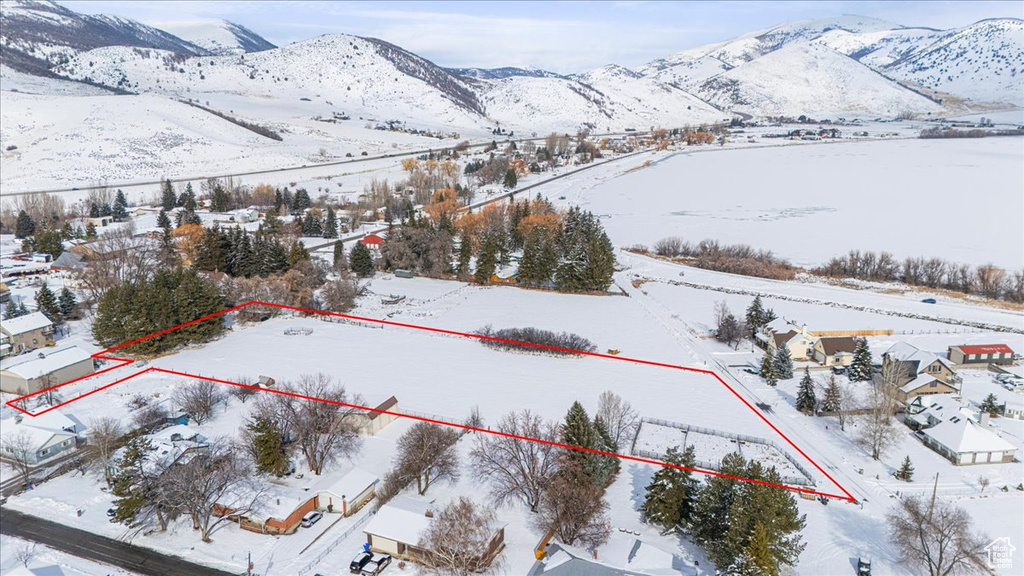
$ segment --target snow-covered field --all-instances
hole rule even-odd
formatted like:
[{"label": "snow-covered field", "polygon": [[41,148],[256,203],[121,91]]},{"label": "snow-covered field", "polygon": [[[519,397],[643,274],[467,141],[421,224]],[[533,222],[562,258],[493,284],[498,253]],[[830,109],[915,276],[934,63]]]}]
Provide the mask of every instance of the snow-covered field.
[{"label": "snow-covered field", "polygon": [[773,251],[799,265],[816,265],[852,249],[892,252],[896,256],[936,256],[977,266],[988,262],[1015,270],[1024,262],[1024,232],[1020,217],[1024,210],[1024,158],[1019,137],[972,140],[911,140],[835,143],[713,153],[709,151],[684,152],[648,168],[589,187],[567,190],[565,204],[578,204],[602,217],[602,221],[616,245],[649,244],[673,234],[695,243],[708,237],[726,243],[742,243]]}]

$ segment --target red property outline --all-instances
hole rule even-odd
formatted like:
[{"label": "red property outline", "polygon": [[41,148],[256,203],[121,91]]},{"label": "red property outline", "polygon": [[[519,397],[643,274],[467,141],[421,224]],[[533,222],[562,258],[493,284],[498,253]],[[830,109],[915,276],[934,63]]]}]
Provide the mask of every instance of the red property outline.
[{"label": "red property outline", "polygon": [[[92,355],[94,359],[113,361],[117,364],[85,376],[10,400],[6,404],[29,416],[35,417],[149,372],[157,372],[285,395],[302,399],[326,402],[344,407],[363,410],[468,430],[550,445],[563,448],[619,458],[623,460],[663,466],[784,489],[796,492],[838,499],[856,503],[856,499],[831,476],[715,372],[710,370],[593,352],[588,352],[418,325],[304,308],[260,301],[250,301],[195,320],[130,341]],[[150,367],[35,413],[16,405],[32,397],[133,364],[134,360],[115,357],[107,354],[141,342],[204,321],[239,310],[250,305],[260,305],[306,313],[343,318],[355,321],[400,327],[482,340],[488,340],[620,361],[711,375],[838,488],[843,494],[834,494],[801,487],[756,480],[693,467],[685,467],[647,458],[613,453],[476,427],[391,411],[322,399],[286,391],[266,388],[160,368]]]}]

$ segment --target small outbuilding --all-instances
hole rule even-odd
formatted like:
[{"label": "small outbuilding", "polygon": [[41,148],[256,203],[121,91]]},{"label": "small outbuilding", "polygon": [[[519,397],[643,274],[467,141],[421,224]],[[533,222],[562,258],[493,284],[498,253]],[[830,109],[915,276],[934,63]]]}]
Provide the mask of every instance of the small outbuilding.
[{"label": "small outbuilding", "polygon": [[339,512],[344,516],[350,516],[359,510],[375,496],[375,489],[380,480],[378,476],[360,468],[355,468],[347,473],[331,485],[320,489],[318,493],[320,507],[326,508],[330,512]]},{"label": "small outbuilding", "polygon": [[990,364],[1007,365],[1012,363],[1014,352],[1010,347],[1004,344],[988,344],[984,345],[962,345],[948,347],[948,359],[955,364]]},{"label": "small outbuilding", "polygon": [[18,357],[5,359],[0,365],[0,391],[17,394],[29,394],[92,374],[95,369],[94,361],[88,353],[76,346],[71,346],[67,348],[40,352],[36,355],[25,355]]}]

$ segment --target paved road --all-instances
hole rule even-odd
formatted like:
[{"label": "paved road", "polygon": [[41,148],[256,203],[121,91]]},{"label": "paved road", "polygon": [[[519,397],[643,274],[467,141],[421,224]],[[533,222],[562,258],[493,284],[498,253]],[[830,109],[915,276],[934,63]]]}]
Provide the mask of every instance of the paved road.
[{"label": "paved road", "polygon": [[[223,179],[236,177],[261,175],[327,168],[391,158],[398,159],[419,156],[437,150],[454,148],[455,144],[448,145],[443,141],[439,141],[439,146],[436,147],[399,151],[371,156],[363,156],[328,162],[245,171],[225,174],[215,174],[207,176],[179,176],[171,179],[174,183],[201,182],[210,178]],[[149,180],[147,181],[132,181],[94,185],[85,185],[78,187],[52,188],[24,191],[4,191],[5,196],[19,196],[36,195],[44,193],[52,194],[88,191],[104,188],[115,189],[129,189],[162,184],[163,180]],[[614,132],[590,135],[593,138],[620,136],[639,136],[648,134],[648,131],[632,132]],[[500,142],[514,141],[518,144],[528,141],[544,141],[546,137],[516,138]],[[469,146],[470,149],[487,147],[492,141],[481,141]]]},{"label": "paved road", "polygon": [[179,558],[66,526],[0,507],[0,533],[37,542],[75,556],[118,567],[147,576],[232,576],[231,573],[208,568]]}]

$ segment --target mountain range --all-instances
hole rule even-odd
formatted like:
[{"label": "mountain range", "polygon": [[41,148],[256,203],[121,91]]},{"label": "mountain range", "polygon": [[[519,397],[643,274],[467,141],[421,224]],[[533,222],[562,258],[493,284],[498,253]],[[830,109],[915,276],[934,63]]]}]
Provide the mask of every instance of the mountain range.
[{"label": "mountain range", "polygon": [[[529,131],[592,129],[600,131],[707,123],[742,116],[893,117],[900,114],[930,115],[1024,105],[1024,21],[1010,18],[987,20],[952,30],[907,27],[872,18],[849,16],[793,22],[749,33],[725,42],[688,49],[630,70],[614,64],[572,76],[525,68],[445,68],[393,44],[372,38],[333,33],[278,48],[251,30],[230,22],[176,22],[157,28],[116,16],[81,14],[48,0],[5,0],[0,11],[0,63],[7,90],[68,93],[66,82],[77,82],[122,93],[152,94],[174,99],[223,101],[226,95],[268,99],[323,101],[344,114],[405,121],[411,125],[477,130],[496,126]],[[27,77],[52,80],[19,85]]]}]

